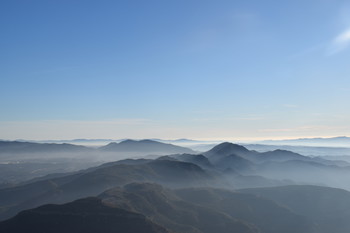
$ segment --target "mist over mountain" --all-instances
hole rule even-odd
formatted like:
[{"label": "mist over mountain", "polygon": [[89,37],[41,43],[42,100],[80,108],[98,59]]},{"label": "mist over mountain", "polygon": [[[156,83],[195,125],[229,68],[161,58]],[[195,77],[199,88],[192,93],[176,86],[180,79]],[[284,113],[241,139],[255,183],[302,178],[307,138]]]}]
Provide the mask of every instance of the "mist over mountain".
[{"label": "mist over mountain", "polygon": [[[349,228],[348,220],[349,211],[347,207],[350,203],[350,193],[344,190],[315,186],[285,186],[270,188],[258,188],[233,191],[208,187],[204,188],[190,188],[172,189],[166,188],[154,183],[131,183],[123,186],[109,189],[103,192],[96,198],[86,198],[62,205],[47,205],[24,211],[12,218],[0,223],[0,230],[6,230],[6,232],[19,232],[24,229],[29,230],[43,230],[48,229],[58,222],[62,225],[57,228],[69,232],[77,231],[90,227],[93,233],[102,229],[109,228],[128,231],[130,228],[137,232],[144,226],[144,232],[171,232],[200,233],[230,232],[249,233],[277,233],[282,232],[289,233],[324,233],[328,232],[345,233]],[[86,225],[82,224],[86,219],[90,219]]]},{"label": "mist over mountain", "polygon": [[312,146],[333,147],[345,147],[349,148],[350,146],[350,137],[342,136],[338,137],[324,138],[302,138],[298,139],[280,140],[266,140],[258,142],[260,144],[272,145],[276,145],[307,146]]},{"label": "mist over mountain", "polygon": [[302,146],[274,145],[252,144],[244,144],[245,147],[251,150],[255,150],[261,152],[265,152],[279,149],[284,150],[286,150],[301,154],[303,155],[315,157],[316,156],[333,156],[333,158],[339,157],[342,156],[346,156],[350,157],[350,148],[342,147],[336,147],[314,146]]},{"label": "mist over mountain", "polygon": [[42,204],[51,203],[62,203],[84,197],[96,195],[111,187],[120,186],[133,182],[155,182],[173,187],[187,187],[198,186],[219,185],[222,183],[215,174],[206,171],[194,164],[179,161],[159,160],[152,160],[145,163],[129,165],[112,163],[98,167],[85,170],[74,174],[56,178],[51,178],[21,185],[10,188],[0,189],[0,206],[2,206],[2,211],[0,211],[0,219],[6,218],[13,215],[19,211],[28,208],[32,208]]},{"label": "mist over mountain", "polygon": [[350,0],[275,1],[247,0],[191,1],[144,0],[120,1],[58,1],[5,1],[0,1],[0,23],[1,27],[0,60],[0,233],[192,233],[350,233]]},{"label": "mist over mountain", "polygon": [[131,152],[152,153],[162,153],[166,154],[179,153],[194,153],[194,151],[190,149],[165,143],[155,141],[151,140],[142,140],[138,141],[132,140],[126,140],[119,143],[113,142],[112,142],[105,146],[100,147],[99,150],[111,152]]},{"label": "mist over mountain", "polygon": [[4,154],[8,153],[12,154],[21,153],[40,153],[61,152],[85,152],[93,149],[82,146],[69,144],[65,143],[61,144],[51,143],[38,143],[30,142],[10,141],[0,141],[0,154]]},{"label": "mist over mountain", "polygon": [[196,153],[192,150],[187,148],[150,140],[143,140],[139,141],[131,140],[126,140],[119,143],[111,143],[105,146],[99,147],[91,147],[62,143],[42,143],[18,141],[0,141],[0,184],[16,183],[52,173],[58,173],[71,172],[99,165],[110,161],[114,161],[127,158],[132,158],[143,157],[147,155],[154,155],[152,156],[182,153]]},{"label": "mist over mountain", "polygon": [[[61,204],[88,197],[95,196],[110,208],[115,208],[137,213],[153,223],[159,225],[170,232],[208,233],[221,232],[273,233],[284,232],[326,233],[325,228],[335,233],[341,233],[350,230],[350,226],[342,222],[348,214],[350,196],[346,190],[329,188],[334,187],[350,190],[348,179],[350,175],[350,166],[346,161],[334,160],[318,157],[311,157],[281,149],[264,152],[258,152],[236,144],[224,142],[201,154],[193,153],[180,147],[149,140],[138,141],[128,140],[120,143],[113,143],[100,148],[82,147],[86,150],[108,155],[115,153],[128,153],[132,151],[145,154],[142,158],[131,158],[108,162],[82,170],[68,173],[53,174],[9,186],[0,187],[0,220],[12,219],[2,223],[26,221],[38,218],[37,206],[49,204]],[[323,203],[317,217],[301,207],[317,209],[318,201]],[[146,156],[150,151],[163,153],[168,148],[168,154],[150,157]],[[328,208],[335,216],[341,215],[336,221],[324,210]],[[308,205],[297,205],[298,200],[302,203],[313,196],[315,201],[308,201]],[[40,212],[44,218],[47,214],[49,223],[52,216],[47,212]],[[84,204],[73,211],[84,211]],[[286,201],[291,194],[294,198],[292,203]],[[27,217],[18,219],[24,212]],[[34,208],[33,212],[26,212],[25,210]],[[340,207],[340,202],[344,204],[345,209]],[[331,227],[324,227],[325,222]],[[329,196],[329,200],[321,197]],[[80,222],[79,218],[73,221]],[[264,190],[269,190],[266,195]]]},{"label": "mist over mountain", "polygon": [[349,219],[350,215],[349,205],[350,207],[350,193],[344,190],[317,186],[306,186],[308,185],[301,186],[295,185],[297,186],[291,186],[275,187],[252,189],[238,190],[241,192],[254,194],[277,202],[294,212],[306,217],[309,220],[314,222],[318,227],[317,232],[321,233],[336,232],[340,232],[345,233],[349,231],[350,227]]}]

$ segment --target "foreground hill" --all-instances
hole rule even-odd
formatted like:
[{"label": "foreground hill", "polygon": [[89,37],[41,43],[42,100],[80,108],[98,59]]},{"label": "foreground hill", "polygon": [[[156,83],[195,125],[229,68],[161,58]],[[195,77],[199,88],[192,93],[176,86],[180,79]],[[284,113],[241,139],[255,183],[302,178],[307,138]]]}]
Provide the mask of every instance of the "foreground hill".
[{"label": "foreground hill", "polygon": [[221,182],[216,176],[204,170],[195,164],[177,161],[159,160],[151,160],[144,163],[138,164],[107,164],[78,173],[61,177],[42,180],[11,188],[4,189],[0,189],[0,219],[4,219],[12,216],[22,210],[49,203],[62,203],[89,196],[97,195],[107,189],[117,186],[121,186],[133,182],[155,182],[172,187],[204,186],[213,185]]},{"label": "foreground hill", "polygon": [[13,233],[31,232],[70,233],[96,233],[100,232],[107,233],[114,233],[118,232],[129,233],[134,233],[138,232],[147,233],[169,233],[167,230],[145,218],[143,215],[136,213],[127,211],[123,209],[109,207],[103,204],[99,198],[86,198],[62,205],[46,205],[33,209],[24,211],[13,218],[6,221],[0,222],[0,232]]},{"label": "foreground hill", "polygon": [[213,188],[193,188],[171,189],[152,183],[132,183],[127,185],[106,190],[96,198],[86,198],[62,205],[46,205],[33,209],[23,211],[11,219],[0,222],[0,232],[105,232],[163,232],[186,233],[227,233],[231,232],[246,233],[330,233],[348,233],[350,229],[349,219],[350,215],[350,193],[344,190],[314,186],[302,186],[298,185],[268,188],[247,189],[235,191]]},{"label": "foreground hill", "polygon": [[240,190],[240,192],[254,194],[274,201],[305,217],[319,226],[317,231],[320,233],[330,233],[328,232],[346,233],[350,232],[350,192],[340,189],[316,186],[304,186],[296,185],[294,186],[273,187],[267,188],[257,188]]},{"label": "foreground hill", "polygon": [[131,211],[142,213],[157,223],[175,232],[188,233],[219,233],[237,232],[241,233],[248,232],[273,233],[278,233],[282,232],[287,233],[308,233],[317,232],[313,223],[283,207],[272,201],[249,194],[237,193],[227,190],[208,188],[193,188],[174,190],[167,189],[155,184],[130,184],[122,188],[115,188],[107,191],[99,196],[106,204]]}]

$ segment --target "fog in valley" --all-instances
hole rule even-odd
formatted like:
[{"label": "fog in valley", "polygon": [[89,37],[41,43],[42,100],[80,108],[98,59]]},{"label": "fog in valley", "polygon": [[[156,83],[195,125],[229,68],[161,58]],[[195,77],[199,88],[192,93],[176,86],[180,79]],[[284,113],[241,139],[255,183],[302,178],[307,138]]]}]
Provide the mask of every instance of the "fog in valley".
[{"label": "fog in valley", "polygon": [[[247,149],[250,145],[244,146],[228,142],[220,143],[207,151],[196,151],[185,147],[152,140],[126,140],[119,142],[112,142],[104,146],[96,147],[68,144],[4,141],[0,142],[1,159],[0,214],[0,229],[8,229],[8,232],[18,232],[31,221],[45,221],[41,224],[27,225],[35,229],[50,229],[52,218],[60,219],[68,229],[73,229],[65,220],[68,208],[74,208],[78,211],[91,211],[92,222],[90,227],[94,228],[105,211],[111,213],[115,210],[114,227],[129,229],[129,225],[118,225],[120,221],[118,211],[132,211],[145,216],[161,230],[175,232],[295,232],[335,232],[344,233],[350,230],[350,225],[344,220],[350,216],[347,206],[350,205],[350,163],[337,156],[306,156],[290,151],[282,149],[261,152]],[[83,212],[76,212],[76,222]],[[62,204],[60,205],[42,206],[46,204]]]}]

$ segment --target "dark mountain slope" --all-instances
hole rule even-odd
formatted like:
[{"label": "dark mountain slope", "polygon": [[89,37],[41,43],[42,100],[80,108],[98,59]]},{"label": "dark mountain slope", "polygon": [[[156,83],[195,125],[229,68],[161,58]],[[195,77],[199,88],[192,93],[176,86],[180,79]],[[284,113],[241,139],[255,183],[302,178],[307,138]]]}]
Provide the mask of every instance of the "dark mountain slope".
[{"label": "dark mountain slope", "polygon": [[289,208],[294,212],[304,216],[316,223],[319,227],[319,233],[346,233],[350,232],[350,192],[340,189],[316,186],[309,186],[307,185],[303,186],[297,185],[295,186],[289,186],[265,188],[260,188],[240,190],[240,192],[251,193],[263,197],[268,198]]},{"label": "dark mountain slope", "polygon": [[258,232],[252,226],[218,211],[186,202],[182,200],[169,190],[167,190],[160,186],[155,184],[129,184],[122,189],[118,188],[109,190],[98,196],[102,198],[104,203],[131,211],[135,211],[143,214],[157,223],[175,232],[182,233],[227,233],[231,232],[248,233]]},{"label": "dark mountain slope", "polygon": [[213,165],[209,162],[208,158],[201,154],[176,154],[174,155],[169,155],[169,157],[174,158],[180,161],[192,163],[197,165],[203,168],[208,169],[212,169],[213,167]]},{"label": "dark mountain slope", "polygon": [[255,225],[259,229],[261,233],[291,233],[302,232],[307,233],[318,232],[315,225],[309,220],[300,215],[298,215],[286,208],[281,206],[274,202],[254,195],[249,195],[226,190],[205,188],[192,188],[190,189],[185,189],[175,190],[175,193],[184,200],[198,205],[207,207],[227,214],[232,217]]},{"label": "dark mountain slope", "polygon": [[134,233],[138,232],[147,233],[169,233],[166,229],[146,219],[143,215],[116,208],[112,208],[105,205],[98,198],[86,198],[62,205],[46,205],[34,209],[23,211],[13,218],[3,222],[0,222],[0,232],[13,233],[31,232],[70,233],[115,233],[119,232],[128,233]]},{"label": "dark mountain slope", "polygon": [[155,160],[144,164],[128,165],[121,164],[106,166],[63,177],[40,181],[21,186],[0,190],[0,219],[5,219],[12,216],[22,210],[35,207],[47,203],[63,203],[84,197],[96,195],[111,187],[120,186],[133,182],[157,182],[172,187],[207,186],[215,182],[217,177],[213,176],[194,164],[177,161],[167,161]]}]

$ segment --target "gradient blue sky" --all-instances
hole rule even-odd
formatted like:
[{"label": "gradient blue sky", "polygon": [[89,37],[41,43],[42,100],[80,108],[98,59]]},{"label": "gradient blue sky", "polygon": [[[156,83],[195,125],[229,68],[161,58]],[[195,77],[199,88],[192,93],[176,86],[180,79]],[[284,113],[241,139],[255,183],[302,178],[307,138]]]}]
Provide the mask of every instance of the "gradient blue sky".
[{"label": "gradient blue sky", "polygon": [[87,1],[62,0],[56,1],[12,0],[0,2],[0,139],[11,139],[138,138],[178,138],[246,140],[350,135],[350,1],[324,0],[263,1],[257,0],[217,1],[193,0],[143,0]]}]

